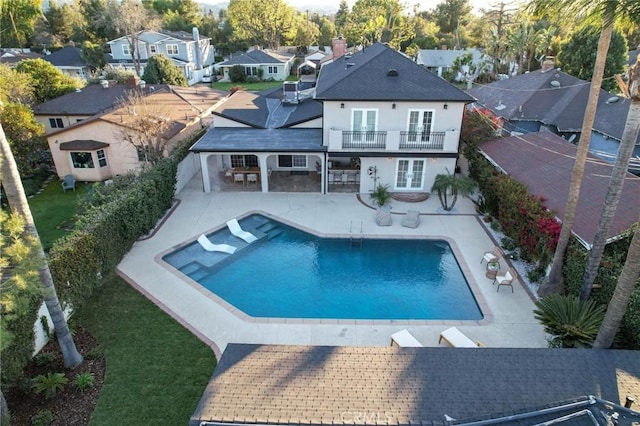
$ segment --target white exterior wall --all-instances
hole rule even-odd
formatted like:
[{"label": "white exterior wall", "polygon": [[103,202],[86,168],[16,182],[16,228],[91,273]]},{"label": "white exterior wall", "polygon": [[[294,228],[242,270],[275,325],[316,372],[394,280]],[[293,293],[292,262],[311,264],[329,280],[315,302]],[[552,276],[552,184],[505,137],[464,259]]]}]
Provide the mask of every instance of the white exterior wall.
[{"label": "white exterior wall", "polygon": [[216,115],[214,118],[213,127],[224,127],[222,128],[231,127],[235,127],[250,128],[251,126],[232,120],[222,117]]},{"label": "white exterior wall", "polygon": [[319,129],[323,127],[323,119],[321,118],[317,118],[312,120],[311,120],[289,127],[292,128],[312,128]]},{"label": "white exterior wall", "polygon": [[377,184],[388,185],[391,192],[429,192],[437,174],[446,174],[447,170],[453,174],[456,163],[456,158],[444,158],[412,157],[411,160],[425,160],[425,165],[422,188],[401,189],[395,188],[396,172],[399,159],[409,159],[400,155],[397,157],[361,157],[361,174],[360,193],[367,193],[372,192],[374,188],[374,182],[373,178],[369,176],[368,171],[369,167],[376,167]]}]

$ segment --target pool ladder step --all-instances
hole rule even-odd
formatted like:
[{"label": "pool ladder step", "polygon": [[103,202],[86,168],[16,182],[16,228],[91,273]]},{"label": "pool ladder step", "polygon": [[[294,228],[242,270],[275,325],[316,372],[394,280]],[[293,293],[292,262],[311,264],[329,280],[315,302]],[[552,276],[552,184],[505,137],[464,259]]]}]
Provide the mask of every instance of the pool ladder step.
[{"label": "pool ladder step", "polygon": [[362,247],[363,239],[363,223],[361,220],[360,225],[360,229],[359,234],[354,233],[354,225],[352,220],[350,223],[350,247],[352,247],[356,246],[361,248]]}]

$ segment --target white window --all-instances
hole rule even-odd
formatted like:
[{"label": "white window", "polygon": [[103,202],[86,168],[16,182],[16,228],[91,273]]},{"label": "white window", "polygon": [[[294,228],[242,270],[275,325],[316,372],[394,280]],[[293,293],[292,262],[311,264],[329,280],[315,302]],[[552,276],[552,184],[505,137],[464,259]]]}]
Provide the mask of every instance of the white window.
[{"label": "white window", "polygon": [[296,168],[307,169],[307,155],[278,155],[278,168]]},{"label": "white window", "polygon": [[70,154],[72,162],[74,168],[94,168],[94,165],[91,152],[71,152]]},{"label": "white window", "polygon": [[98,162],[100,167],[104,167],[107,166],[106,154],[104,150],[98,150],[97,153]]},{"label": "white window", "polygon": [[355,132],[353,136],[353,141],[358,142],[364,140],[371,142],[375,140],[375,132],[377,128],[377,109],[354,109],[352,113],[352,131]]},{"label": "white window", "polygon": [[425,160],[417,160],[401,159],[398,160],[396,176],[396,189],[421,189],[423,186]]},{"label": "white window", "polygon": [[408,139],[413,142],[417,141],[421,141],[425,142],[429,140],[430,134],[432,133],[433,121],[433,110],[410,110],[409,112],[408,133],[409,131]]},{"label": "white window", "polygon": [[131,54],[130,49],[130,47],[128,43],[126,43],[122,45],[122,53],[127,56]]},{"label": "white window", "polygon": [[248,167],[259,167],[258,160],[257,156],[253,155],[231,155],[230,157],[231,163],[231,167],[237,168]]},{"label": "white window", "polygon": [[166,46],[166,50],[168,55],[178,55],[178,45],[176,44],[167,44]]},{"label": "white window", "polygon": [[268,69],[268,73],[271,74],[277,74],[278,72],[278,67],[276,66],[269,66]]},{"label": "white window", "polygon": [[156,54],[157,54],[157,46],[152,44],[153,45],[149,45],[149,53],[153,55]]},{"label": "white window", "polygon": [[49,123],[51,128],[55,129],[56,128],[64,128],[64,126],[62,118],[49,118]]}]

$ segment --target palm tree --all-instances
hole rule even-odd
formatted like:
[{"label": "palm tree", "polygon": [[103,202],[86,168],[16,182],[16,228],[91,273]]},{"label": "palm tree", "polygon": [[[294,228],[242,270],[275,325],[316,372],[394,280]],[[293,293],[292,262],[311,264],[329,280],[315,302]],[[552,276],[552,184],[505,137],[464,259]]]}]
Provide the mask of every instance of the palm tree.
[{"label": "palm tree", "polygon": [[60,346],[66,368],[73,368],[82,363],[83,358],[77,350],[72,336],[69,330],[53,281],[39,238],[21,181],[15,160],[1,125],[0,126],[0,161],[1,181],[9,204],[14,214],[18,214],[24,218],[26,231],[32,235],[37,242],[37,251],[43,265],[40,270],[40,276],[45,304],[53,321],[56,336]]},{"label": "palm tree", "polygon": [[630,98],[631,103],[613,171],[600,218],[598,229],[589,256],[580,293],[580,301],[588,300],[604,252],[610,227],[621,195],[629,162],[640,132],[640,59],[629,69],[629,77],[625,95]]},{"label": "palm tree", "polygon": [[[442,206],[445,211],[451,211],[456,203],[458,195],[467,196],[473,191],[475,184],[473,180],[464,176],[457,176],[448,172],[447,174],[440,174],[436,175],[431,191],[436,191],[441,202]],[[452,196],[450,201],[448,197],[449,193]]]},{"label": "palm tree", "polygon": [[583,17],[592,19],[598,17],[602,19],[602,27],[597,50],[596,59],[587,102],[570,185],[568,198],[559,238],[554,255],[552,266],[548,277],[538,290],[539,295],[543,296],[553,293],[564,293],[564,284],[562,270],[564,264],[565,252],[569,242],[577,207],[594,120],[597,107],[598,98],[602,82],[606,58],[612,34],[614,18],[618,16],[628,16],[629,10],[624,8],[634,0],[533,0],[532,5],[539,14],[548,13],[561,13],[570,15],[574,18]]},{"label": "palm tree", "polygon": [[627,253],[627,257],[622,271],[620,275],[613,295],[609,303],[605,316],[592,348],[601,349],[610,347],[619,328],[622,319],[625,313],[630,299],[633,292],[636,287],[640,274],[640,224],[635,231]]}]

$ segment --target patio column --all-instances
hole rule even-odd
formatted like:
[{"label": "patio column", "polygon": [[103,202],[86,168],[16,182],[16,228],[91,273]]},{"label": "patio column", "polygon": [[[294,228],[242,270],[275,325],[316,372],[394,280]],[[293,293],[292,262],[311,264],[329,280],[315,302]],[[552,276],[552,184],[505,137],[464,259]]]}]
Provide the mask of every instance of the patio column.
[{"label": "patio column", "polygon": [[211,192],[211,187],[208,167],[207,162],[209,153],[199,153],[201,168],[202,179],[203,187],[203,191],[206,193]]},{"label": "patio column", "polygon": [[261,192],[265,193],[269,192],[268,181],[268,175],[267,162],[268,154],[257,154],[259,169],[260,167],[260,172]]}]

